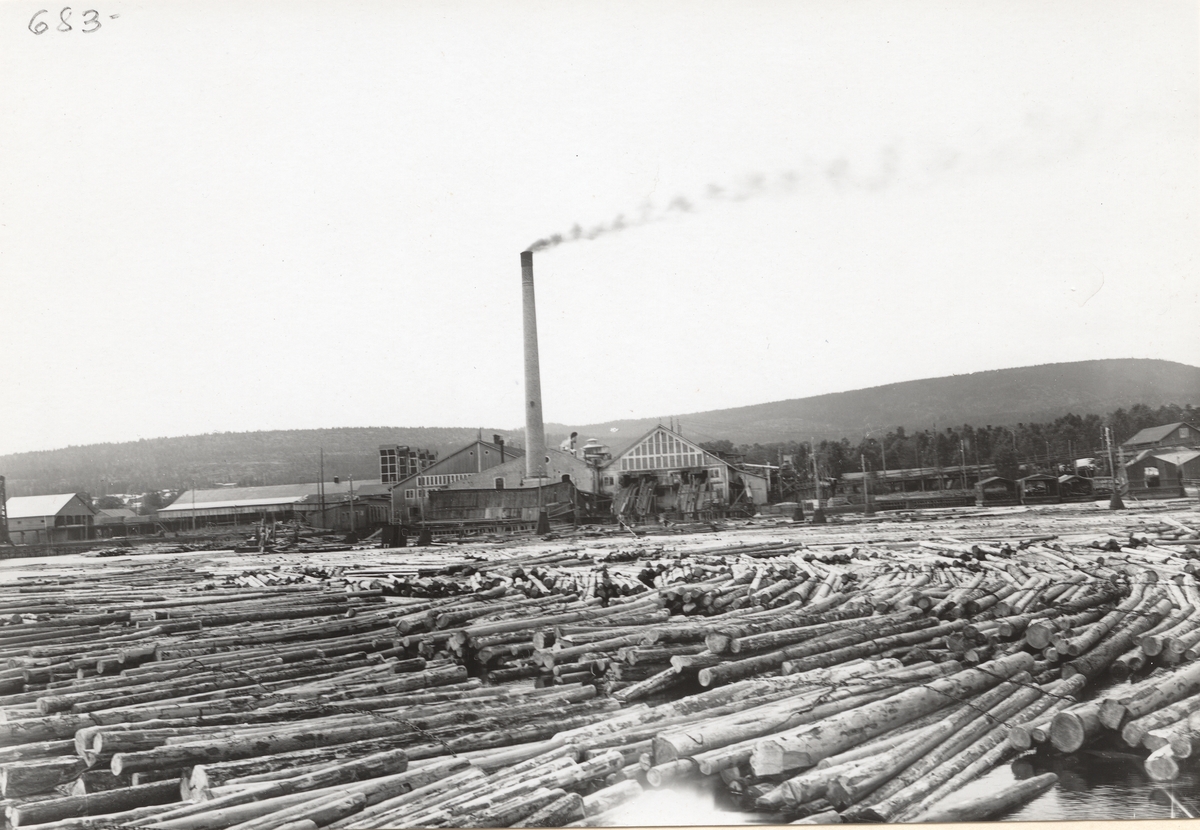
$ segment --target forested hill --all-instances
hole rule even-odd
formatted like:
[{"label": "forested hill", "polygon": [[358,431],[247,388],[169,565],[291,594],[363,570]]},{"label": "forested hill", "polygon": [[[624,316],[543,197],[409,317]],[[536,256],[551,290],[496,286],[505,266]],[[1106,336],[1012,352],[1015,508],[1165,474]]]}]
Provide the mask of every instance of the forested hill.
[{"label": "forested hill", "polygon": [[699,441],[726,439],[736,444],[771,443],[795,440],[857,438],[901,426],[910,431],[967,424],[978,426],[1050,421],[1067,413],[1100,415],[1139,404],[1155,409],[1166,404],[1200,405],[1200,368],[1169,361],[1142,359],[1117,359],[1041,365],[905,382],[859,390],[691,414],[665,413],[660,417],[582,425],[547,424],[547,432],[564,433],[577,429],[582,437],[597,437],[618,452],[659,422],[666,424],[671,414],[679,418],[685,435]]},{"label": "forested hill", "polygon": [[[0,456],[0,475],[6,476],[8,496],[81,491],[94,495],[142,492],[231,483],[245,486],[313,482],[319,479],[322,449],[326,478],[353,476],[357,479],[379,479],[378,446],[385,444],[397,444],[436,451],[441,456],[458,449],[478,435],[477,428],[441,428],[359,427],[210,434],[90,445]],[[485,441],[497,432],[516,443],[523,443],[523,435],[497,429],[483,429]]]},{"label": "forested hill", "polygon": [[[679,416],[685,435],[699,441],[727,440],[737,445],[847,438],[856,444],[867,432],[878,436],[902,426],[911,433],[933,427],[1002,426],[1052,421],[1065,414],[1105,416],[1118,410],[1138,407],[1137,418],[1119,417],[1113,422],[1119,442],[1146,419],[1171,414],[1162,405],[1200,406],[1200,368],[1159,360],[1105,360],[1011,369],[893,384],[869,389]],[[84,490],[94,496],[234,483],[244,486],[317,481],[323,448],[326,477],[378,478],[378,446],[398,444],[433,450],[443,457],[476,437],[475,428],[365,427],[213,434],[72,447],[0,456],[0,474],[7,477],[9,496]],[[671,413],[661,417],[580,426],[547,424],[547,439],[553,445],[574,428],[584,438],[597,437],[619,451]],[[523,424],[503,429],[484,428],[484,439],[500,432],[512,446],[524,445]],[[1195,412],[1177,413],[1190,421]]]}]

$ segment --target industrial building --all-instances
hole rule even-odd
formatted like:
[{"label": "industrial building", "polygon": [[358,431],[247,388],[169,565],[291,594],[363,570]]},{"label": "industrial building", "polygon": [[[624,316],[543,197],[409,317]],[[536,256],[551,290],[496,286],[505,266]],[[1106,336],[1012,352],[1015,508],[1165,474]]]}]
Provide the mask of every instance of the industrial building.
[{"label": "industrial building", "polygon": [[437,459],[437,453],[429,450],[416,449],[406,445],[379,445],[380,483],[396,483],[415,475],[433,465]]},{"label": "industrial building", "polygon": [[1200,486],[1200,430],[1186,423],[1175,423],[1143,429],[1121,444],[1122,455],[1134,457],[1123,464],[1129,487],[1129,495],[1135,498],[1162,498],[1183,497],[1188,491],[1184,488]]},{"label": "industrial building", "polygon": [[97,508],[94,521],[95,537],[100,538],[122,537],[154,534],[158,529],[154,517],[140,515],[130,508]]},{"label": "industrial building", "polygon": [[[185,491],[169,505],[158,510],[156,517],[165,529],[174,531],[215,526],[249,525],[261,521],[297,521],[314,526],[340,530],[357,529],[388,522],[391,516],[387,485],[377,480],[356,481],[335,479],[329,482],[233,488],[196,489]],[[352,503],[354,519],[350,519]]]},{"label": "industrial building", "polygon": [[389,485],[393,514],[398,522],[409,523],[424,518],[428,505],[429,494],[513,460],[523,458],[523,451],[506,446],[496,435],[491,443],[479,438],[456,451],[425,467],[418,472]]},{"label": "industrial building", "polygon": [[97,512],[83,494],[77,493],[14,497],[6,499],[6,511],[9,539],[14,544],[39,544],[86,540],[94,537],[95,520]]},{"label": "industrial building", "polygon": [[613,498],[613,513],[623,518],[638,520],[661,513],[693,517],[742,508],[752,513],[755,505],[766,504],[768,499],[768,480],[765,474],[736,467],[660,423],[600,469],[600,490]]}]

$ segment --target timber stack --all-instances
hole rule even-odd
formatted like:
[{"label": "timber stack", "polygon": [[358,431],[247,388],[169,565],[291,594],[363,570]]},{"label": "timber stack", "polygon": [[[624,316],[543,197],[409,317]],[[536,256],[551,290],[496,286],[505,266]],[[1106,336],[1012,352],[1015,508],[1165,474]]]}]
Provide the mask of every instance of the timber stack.
[{"label": "timber stack", "polygon": [[1145,770],[1155,780],[1171,780],[1200,748],[1200,594],[1193,572],[1200,538],[1190,523],[1158,517],[1117,527],[1107,515],[1083,533],[999,533],[903,524],[777,531],[784,538],[717,543],[700,535],[661,543],[445,547],[389,565],[354,551],[339,565],[276,553],[247,571],[245,556],[125,566],[111,560],[57,576],[0,582],[0,798],[8,827],[72,830],[122,826],[161,830],[367,830],[374,827],[587,826],[621,821],[621,807],[647,789],[700,778],[729,789],[745,807],[781,821],[962,821],[993,816],[1036,796],[1055,783],[1044,775],[977,802],[953,803],[963,786],[1040,743],[1066,753],[1106,740],[1145,752]]}]

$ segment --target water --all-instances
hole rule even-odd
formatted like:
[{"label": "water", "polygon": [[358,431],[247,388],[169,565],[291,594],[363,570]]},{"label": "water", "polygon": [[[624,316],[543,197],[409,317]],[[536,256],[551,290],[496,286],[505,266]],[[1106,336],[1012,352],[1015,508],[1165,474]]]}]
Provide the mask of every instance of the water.
[{"label": "water", "polygon": [[[1013,782],[1051,771],[1060,777],[1055,786],[1021,808],[996,820],[1005,821],[1064,821],[1181,819],[1200,816],[1200,768],[1184,767],[1177,781],[1161,784],[1150,780],[1141,767],[1145,754],[1108,750],[1084,750],[1069,756],[1048,752],[1031,752],[986,774],[941,803],[946,806],[988,793]],[[614,812],[613,826],[701,826],[779,823],[779,817],[740,811],[725,798],[718,778],[708,782],[686,781],[665,789],[650,789]]]}]

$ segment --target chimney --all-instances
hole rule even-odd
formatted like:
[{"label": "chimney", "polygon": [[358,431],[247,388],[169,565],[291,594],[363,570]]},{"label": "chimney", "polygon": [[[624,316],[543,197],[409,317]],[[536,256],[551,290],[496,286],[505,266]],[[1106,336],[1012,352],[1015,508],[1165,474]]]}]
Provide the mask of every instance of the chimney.
[{"label": "chimney", "polygon": [[532,478],[543,478],[546,474],[545,455],[546,451],[541,397],[533,271],[533,251],[525,251],[521,253],[524,338],[524,357],[526,412],[526,476]]}]

